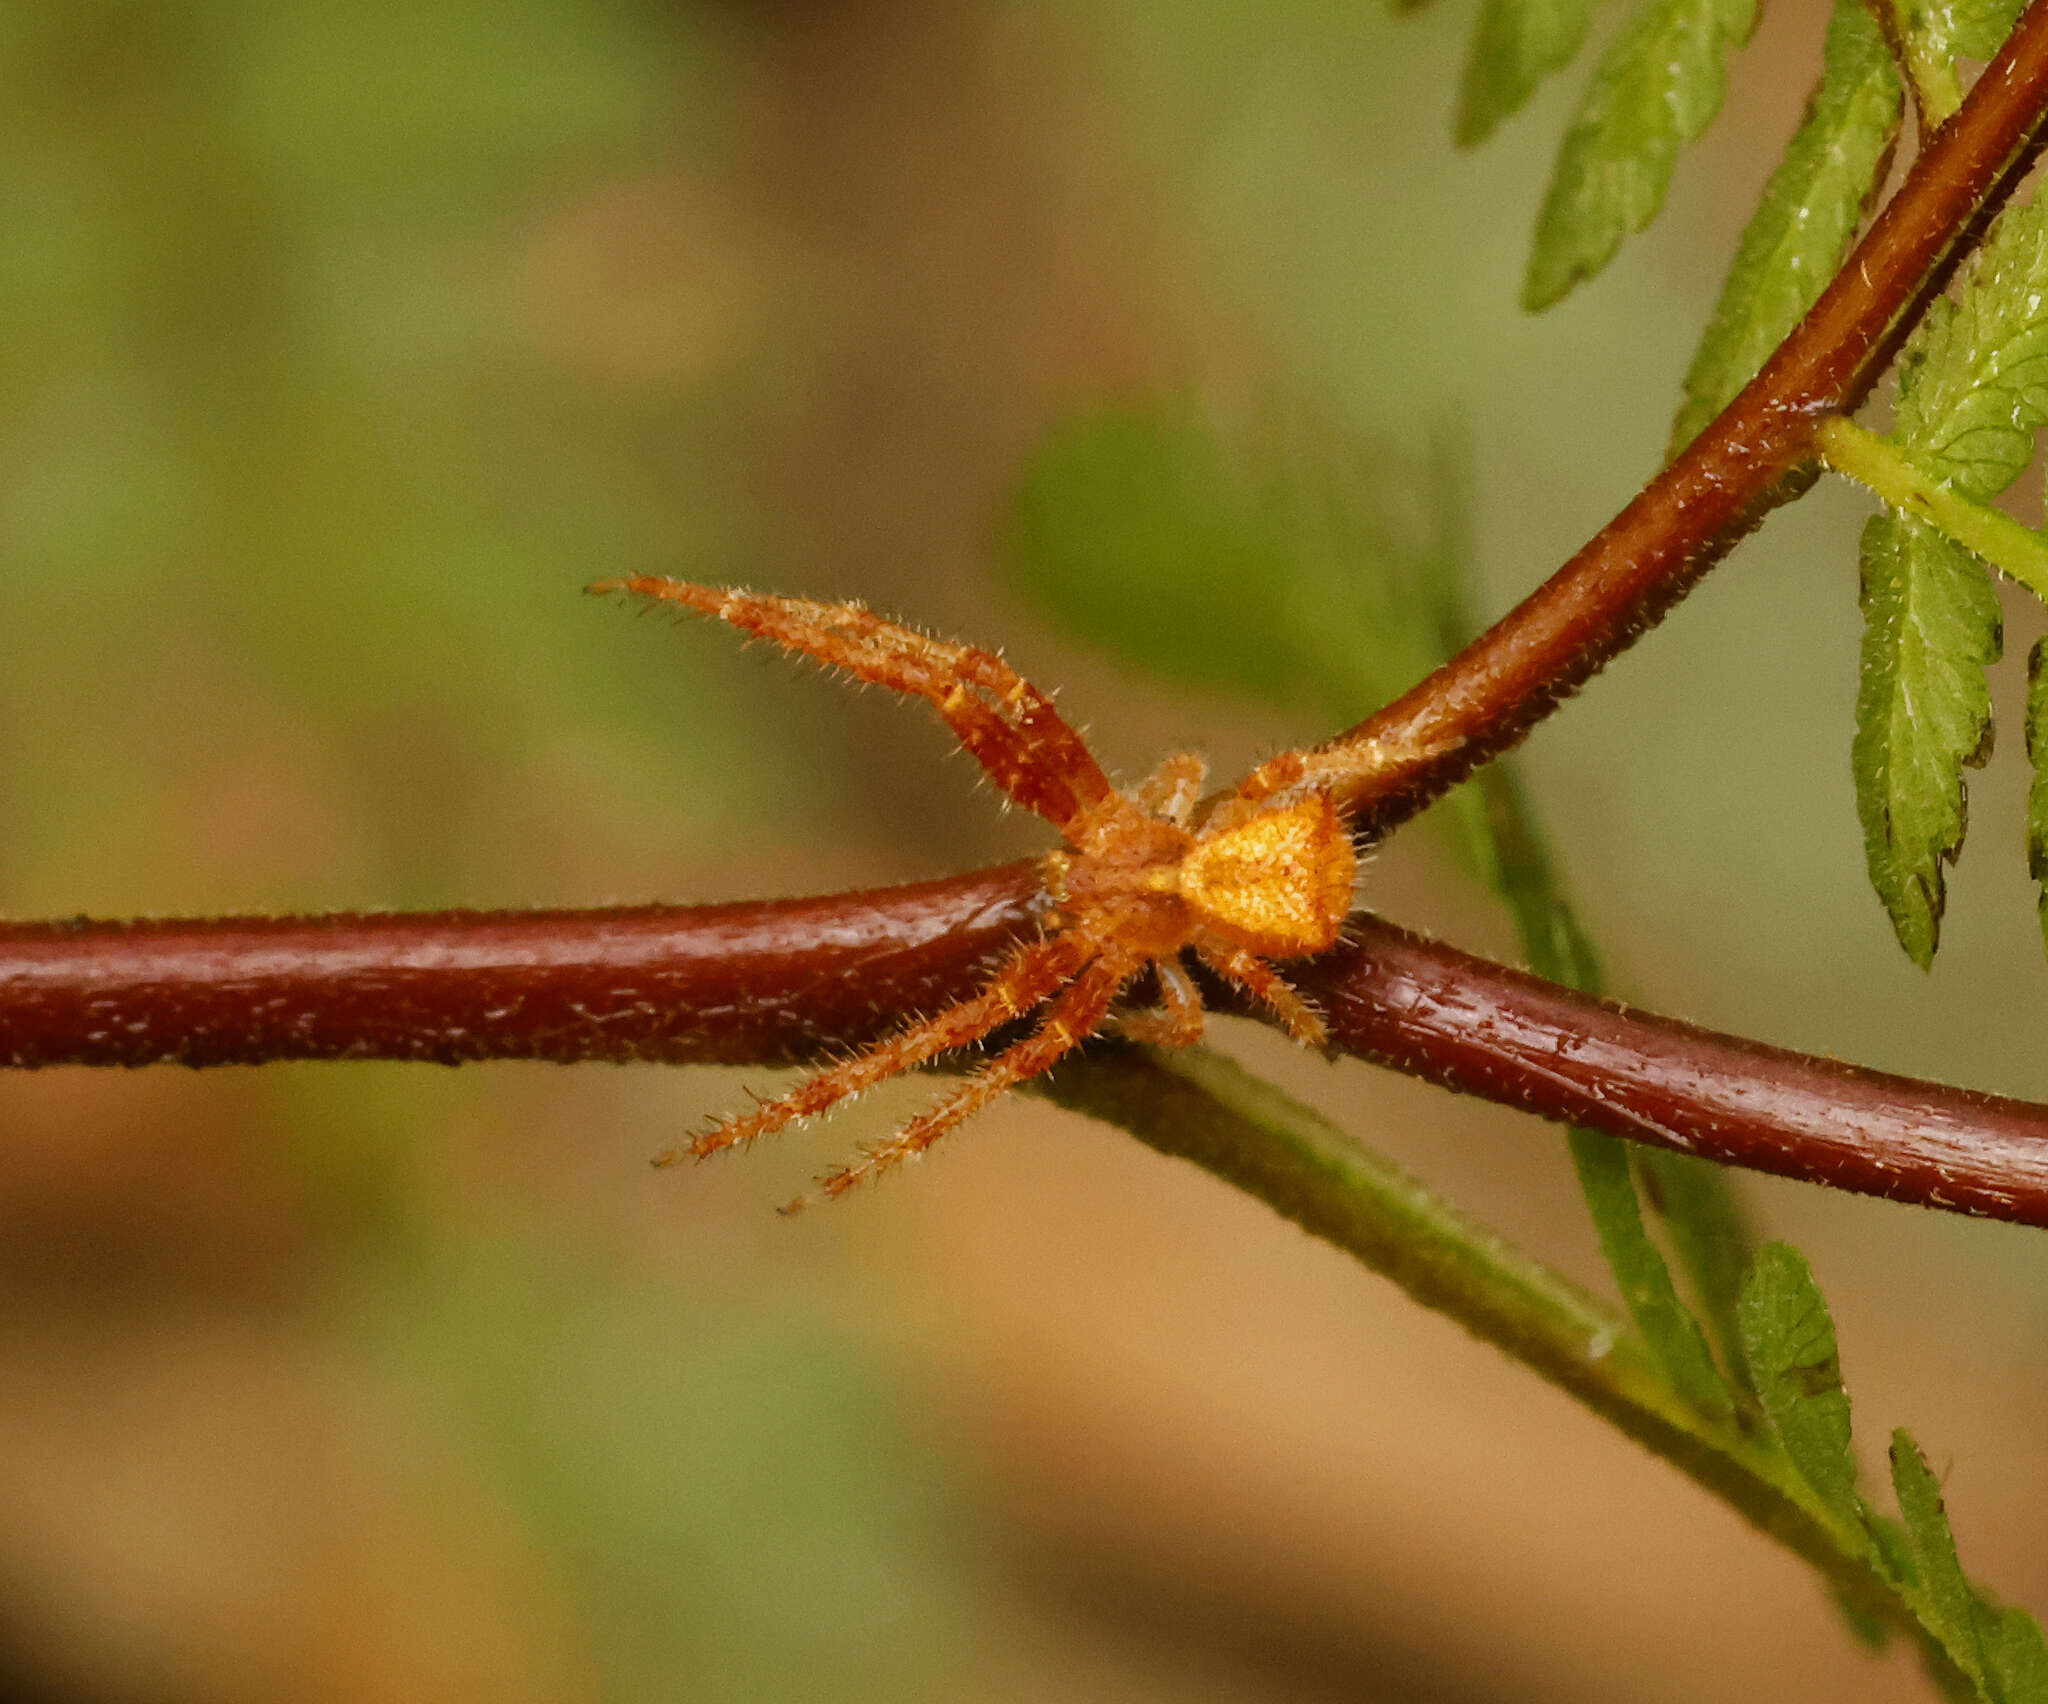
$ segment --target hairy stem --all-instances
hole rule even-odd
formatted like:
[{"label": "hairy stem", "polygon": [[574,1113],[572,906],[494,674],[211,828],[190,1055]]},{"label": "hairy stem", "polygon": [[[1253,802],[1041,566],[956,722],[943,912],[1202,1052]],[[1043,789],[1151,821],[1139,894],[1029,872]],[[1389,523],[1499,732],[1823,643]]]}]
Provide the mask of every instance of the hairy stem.
[{"label": "hairy stem", "polygon": [[460,912],[0,926],[0,1066],[176,1064],[197,1067],[302,1059],[388,1059],[452,1065],[490,1059],[760,1063],[800,1060],[876,1038],[908,1011],[927,1010],[971,993],[983,968],[1029,932],[1043,900],[1033,862],[976,875],[833,897],[694,907],[653,906],[592,911]]},{"label": "hairy stem", "polygon": [[1295,980],[1322,1008],[1341,1049],[1454,1089],[1526,1109],[1540,1116],[1725,1164],[1949,1211],[2039,1225],[2048,1223],[2048,1107],[1884,1074],[1729,1036],[1583,995],[1372,919],[1353,919],[1354,946],[1303,966]]},{"label": "hairy stem", "polygon": [[[960,879],[828,898],[705,907],[600,911],[21,925],[0,928],[0,1064],[204,1066],[295,1059],[779,1062],[876,1039],[907,1010],[927,1010],[972,992],[995,957],[1031,932],[1043,897],[1027,862]],[[1578,994],[1361,915],[1342,948],[1293,968],[1295,984],[1321,1006],[1340,1050],[1549,1118],[1734,1165],[1950,1211],[2048,1226],[2048,1107],[1875,1073],[1714,1033]]]}]

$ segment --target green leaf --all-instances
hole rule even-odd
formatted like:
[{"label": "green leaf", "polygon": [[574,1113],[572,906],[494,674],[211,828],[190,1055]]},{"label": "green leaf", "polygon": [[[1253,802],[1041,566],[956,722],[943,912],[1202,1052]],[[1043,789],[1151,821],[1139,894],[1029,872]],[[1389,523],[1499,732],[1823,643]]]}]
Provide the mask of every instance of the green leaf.
[{"label": "green leaf", "polygon": [[[1693,1158],[1574,1130],[1571,1147],[1588,1209],[1629,1312],[1674,1384],[1702,1411],[1719,1418],[1728,1414],[1728,1393],[1706,1350],[1701,1326],[1679,1299],[1664,1257],[1646,1233],[1637,1188],[1664,1222],[1729,1369],[1742,1376],[1734,1320],[1736,1293],[1752,1239],[1723,1169]],[[1537,974],[1587,992],[1598,992],[1603,980],[1596,953],[1562,892],[1517,776],[1496,763],[1473,784],[1486,812],[1482,873],[1511,908],[1526,961]]]},{"label": "green leaf", "polygon": [[[1855,755],[1858,795],[1871,877],[1907,953],[1925,967],[1935,951],[1944,897],[1943,865],[1957,856],[1965,829],[1963,765],[1981,762],[1988,749],[1989,705],[1981,668],[1999,655],[2000,637],[1995,597],[1980,560],[1925,521],[1886,516],[1866,529],[1863,552],[1866,629]],[[2036,434],[2048,420],[2048,208],[2035,202],[2007,210],[1970,266],[1957,300],[1937,302],[1910,341],[1900,364],[1895,441],[1924,476],[1974,502],[1987,502],[2006,489],[2033,458]],[[2048,874],[2048,796],[2039,754],[2048,749],[2038,673],[2029,701],[2028,746],[2037,766],[2028,824],[2029,859],[2037,880]]]},{"label": "green leaf", "polygon": [[1663,1223],[1681,1267],[1691,1282],[1694,1302],[1725,1369],[1741,1387],[1748,1388],[1748,1363],[1742,1352],[1738,1310],[1741,1284],[1755,1245],[1749,1222],[1735,1193],[1729,1170],[1694,1156],[1633,1144],[1631,1152],[1641,1193]]},{"label": "green leaf", "polygon": [[2011,484],[2032,458],[2035,432],[2048,420],[2048,208],[2032,202],[2007,210],[1969,268],[1958,300],[1937,302],[1908,345],[1901,362],[1895,436],[1920,467],[1974,499],[1991,499]]},{"label": "green leaf", "polygon": [[1827,35],[1823,72],[1797,130],[1749,222],[1715,310],[1684,382],[1684,401],[1674,423],[1668,455],[1674,458],[1733,398],[1816,300],[1847,252],[1888,163],[1902,118],[1902,88],[1892,58],[1863,0],[1837,0]]},{"label": "green leaf", "polygon": [[1919,1577],[1909,1536],[1902,1523],[1866,1504],[1865,1524],[1875,1546],[1880,1571],[1897,1586],[1913,1586]]},{"label": "green leaf", "polygon": [[1695,1410],[1713,1422],[1732,1421],[1732,1397],[1713,1360],[1701,1328],[1679,1298],[1666,1263],[1645,1228],[1624,1142],[1586,1129],[1569,1131],[1571,1152],[1587,1205],[1628,1313],[1675,1389]]},{"label": "green leaf", "polygon": [[1591,12],[1590,0],[1485,0],[1461,84],[1455,136],[1461,147],[1481,143],[1498,124],[1519,109],[1544,79],[1571,62],[1585,41]]},{"label": "green leaf", "polygon": [[[1678,1300],[1664,1257],[1645,1233],[1637,1189],[1656,1211],[1667,1230],[1728,1370],[1740,1382],[1745,1378],[1735,1325],[1736,1295],[1754,1241],[1724,1169],[1693,1157],[1631,1144],[1621,1146],[1634,1168],[1633,1183],[1623,1191],[1606,1138],[1575,1132],[1574,1155],[1587,1205],[1631,1314],[1675,1384],[1693,1390],[1708,1412],[1722,1415],[1727,1394],[1719,1375],[1703,1374],[1694,1346],[1702,1340],[1701,1327]],[[1473,867],[1511,910],[1526,962],[1537,974],[1584,992],[1600,992],[1603,981],[1598,955],[1562,889],[1526,791],[1513,767],[1496,761],[1449,801],[1473,807],[1460,816],[1473,838]],[[1460,595],[1463,576],[1449,571],[1441,577],[1444,650],[1455,651],[1472,631]]]},{"label": "green leaf", "polygon": [[2028,659],[2029,684],[2025,722],[2026,749],[2034,772],[2028,795],[2026,830],[2030,875],[2043,887],[2036,906],[2045,945],[2048,949],[2048,669],[2044,669],[2044,655],[2048,655],[2048,640],[2034,645]]},{"label": "green leaf", "polygon": [[1853,1598],[1845,1591],[1836,1586],[1830,1594],[1837,1608],[1860,1644],[1873,1653],[1881,1652],[1888,1648],[1893,1630],[1892,1625],[1867,1606]]},{"label": "green leaf", "polygon": [[1230,445],[1182,409],[1117,408],[1072,419],[1056,428],[1021,477],[1004,540],[1004,572],[1066,627],[1169,680],[1233,690],[1351,721],[1394,696],[1442,660],[1428,550],[1382,512],[1390,485],[1410,471],[1396,458],[1304,425],[1269,433],[1248,449]]},{"label": "green leaf", "polygon": [[[1735,1296],[1752,1239],[1723,1169],[1692,1157],[1619,1142],[1596,1133],[1573,1130],[1572,1153],[1588,1209],[1629,1314],[1673,1384],[1702,1412],[1720,1420],[1730,1416],[1729,1393],[1714,1363],[1699,1323],[1680,1300],[1664,1257],[1646,1232],[1637,1186],[1661,1217],[1730,1369],[1742,1376],[1734,1322]],[[1524,957],[1537,974],[1587,992],[1598,992],[1603,981],[1597,955],[1561,888],[1524,791],[1513,771],[1498,763],[1483,771],[1467,792],[1483,809],[1479,865],[1482,876],[1506,902],[1517,926]]]},{"label": "green leaf", "polygon": [[1958,55],[1986,61],[1996,55],[2024,7],[2024,0],[1895,0],[1894,10],[1915,51],[1950,66]]},{"label": "green leaf", "polygon": [[[1661,1216],[1731,1370],[1742,1378],[1734,1324],[1735,1295],[1753,1240],[1724,1170],[1696,1158],[1623,1143],[1587,1131],[1572,1132],[1572,1152],[1589,1212],[1629,1313],[1668,1377],[1696,1408],[1717,1419],[1731,1414],[1729,1392],[1707,1349],[1701,1326],[1680,1300],[1662,1253],[1645,1231],[1638,1188]],[[1455,796],[1474,840],[1474,868],[1510,909],[1527,963],[1538,974],[1584,992],[1600,992],[1603,980],[1598,954],[1565,895],[1525,788],[1511,765],[1495,762]],[[1469,639],[1474,628],[1463,602],[1462,539],[1449,548],[1450,563],[1435,578],[1443,652],[1450,655]],[[1468,511],[1460,490],[1439,505],[1452,516]]]},{"label": "green leaf", "polygon": [[1960,849],[1965,827],[1964,765],[1979,765],[1988,754],[1990,702],[1982,671],[2001,651],[2000,613],[1988,575],[1976,558],[1923,521],[1887,513],[1870,519],[1863,534],[1861,599],[1866,621],[1852,758],[1870,877],[1906,953],[1925,969],[1933,960],[1945,896],[1943,869]]},{"label": "green leaf", "polygon": [[2025,0],[1953,0],[1948,7],[1928,10],[1945,10],[1953,21],[1953,35],[1956,51],[1963,55],[1982,60],[1992,59],[2002,47],[2024,8]]},{"label": "green leaf", "polygon": [[2030,1613],[2016,1607],[1998,1612],[1984,1647],[1995,1694],[2008,1704],[2048,1704],[2048,1642],[2044,1642],[2042,1628]]},{"label": "green leaf", "polygon": [[1788,1456],[1817,1496],[1852,1530],[1863,1531],[1863,1502],[1857,1490],[1849,1399],[1842,1385],[1836,1337],[1829,1309],[1803,1257],[1787,1244],[1775,1242],[1760,1248],[1744,1283],[1738,1312],[1743,1345],[1755,1392]]},{"label": "green leaf", "polygon": [[1627,233],[1642,230],[1661,208],[1681,145],[1699,137],[1718,110],[1724,94],[1727,56],[1747,38],[1756,19],[1756,0],[1649,0],[1604,55],[1561,150],[1541,216],[1521,300],[1530,312],[1547,308],[1606,266]]},{"label": "green leaf", "polygon": [[1956,1665],[1986,1696],[1987,1664],[1980,1634],[1978,1598],[1961,1569],[1939,1486],[1912,1437],[1902,1429],[1894,1432],[1890,1454],[1893,1482],[1917,1568],[1918,1583],[1911,1595],[1923,1623],[1940,1641]]},{"label": "green leaf", "polygon": [[[1270,572],[1273,541],[1260,537],[1258,506],[1208,435],[1193,426],[1145,412],[1113,411],[1061,424],[1027,469],[1013,507],[1005,558],[1010,574],[1067,626],[1169,679],[1230,688],[1284,700],[1290,692],[1291,670],[1282,581]],[[1217,620],[1218,603],[1232,612],[1230,621]]]}]

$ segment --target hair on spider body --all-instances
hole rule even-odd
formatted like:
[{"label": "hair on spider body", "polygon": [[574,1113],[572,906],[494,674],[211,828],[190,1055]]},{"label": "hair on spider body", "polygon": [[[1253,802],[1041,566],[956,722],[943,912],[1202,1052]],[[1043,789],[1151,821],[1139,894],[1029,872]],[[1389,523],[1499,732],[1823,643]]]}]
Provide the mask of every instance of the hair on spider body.
[{"label": "hair on spider body", "polygon": [[[1334,946],[1352,906],[1359,859],[1329,783],[1340,760],[1328,752],[1284,753],[1262,764],[1236,788],[1204,802],[1205,764],[1195,753],[1172,754],[1137,788],[1119,791],[1050,698],[991,651],[937,640],[850,603],[828,603],[637,576],[591,587],[709,615],[869,683],[926,699],[1005,799],[1050,821],[1066,843],[1041,864],[1048,902],[1043,933],[1000,958],[978,990],[818,1070],[784,1094],[710,1127],[662,1160],[707,1156],[817,1115],[889,1077],[1001,1036],[995,1056],[898,1130],[818,1182],[827,1198],[921,1153],[992,1099],[1041,1074],[1111,1022],[1133,1039],[1183,1046],[1202,1036],[1206,1011],[1186,957],[1265,1007],[1305,1046],[1327,1046],[1324,1022],[1270,962],[1312,956]],[[1148,972],[1157,987],[1156,1008],[1112,1014],[1121,995]]]}]

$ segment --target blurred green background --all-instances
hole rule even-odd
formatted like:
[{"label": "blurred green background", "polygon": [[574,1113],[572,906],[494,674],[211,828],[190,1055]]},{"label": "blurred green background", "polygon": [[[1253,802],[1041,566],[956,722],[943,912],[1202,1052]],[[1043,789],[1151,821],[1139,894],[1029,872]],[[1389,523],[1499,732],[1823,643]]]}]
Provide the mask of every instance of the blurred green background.
[{"label": "blurred green background", "polygon": [[[1723,125],[1681,168],[1670,213],[1598,283],[1540,322],[1513,308],[1524,243],[1571,90],[1553,91],[1476,156],[1448,146],[1466,0],[1410,16],[1303,0],[409,0],[0,4],[0,910],[23,916],[713,899],[930,875],[1035,848],[922,716],[691,629],[579,598],[594,577],[645,570],[850,597],[1007,651],[1064,699],[1126,774],[1187,743],[1228,769],[1323,728],[1308,715],[1163,685],[1063,634],[996,572],[1016,482],[1057,423],[1096,408],[1237,421],[1301,407],[1384,456],[1396,486],[1447,433],[1469,443],[1481,612],[1503,609],[1607,517],[1651,469],[1721,267],[1817,63],[1821,8],[1780,7],[1739,66]],[[1911,1665],[1859,1655],[1796,1564],[1542,1387],[1211,1182],[1030,1104],[995,1110],[913,1177],[788,1224],[769,1210],[812,1170],[915,1104],[914,1083],[737,1164],[653,1176],[642,1161],[763,1073],[342,1066],[0,1081],[0,1692],[39,1699],[1121,1699],[1919,1697]],[[1936,973],[1908,966],[1862,881],[1847,757],[1856,643],[1853,495],[1826,490],[1788,514],[1531,744],[1527,762],[1572,883],[1626,993],[1667,1011],[1875,1064],[2048,1096],[2042,959],[2020,857],[2017,752],[1985,775]],[[2038,1237],[1752,1183],[1764,1219],[1805,1241],[1836,1304],[1863,1437],[1906,1421],[1942,1456],[1967,1561],[2018,1601],[2048,1608],[2048,1562],[2028,1537],[2048,1489],[2047,1272]],[[1559,1141],[1541,1127],[1223,1024],[1220,1037],[1539,1252],[1598,1281]],[[1505,954],[1507,929],[1426,837],[1404,836],[1374,867],[1389,914]],[[1175,619],[1230,634],[1232,611],[1196,587]],[[2012,607],[2015,656],[2041,624]]]}]

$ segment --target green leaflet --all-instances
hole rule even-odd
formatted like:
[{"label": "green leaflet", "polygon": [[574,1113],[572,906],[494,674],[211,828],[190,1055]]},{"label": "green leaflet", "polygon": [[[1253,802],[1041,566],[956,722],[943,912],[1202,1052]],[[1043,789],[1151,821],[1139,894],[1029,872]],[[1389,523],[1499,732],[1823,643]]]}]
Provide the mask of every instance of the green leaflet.
[{"label": "green leaflet", "polygon": [[1726,1424],[1734,1417],[1731,1396],[1709,1350],[1701,1326],[1680,1300],[1667,1265],[1644,1226],[1626,1145],[1618,1139],[1592,1131],[1573,1129],[1568,1134],[1574,1165],[1605,1256],[1629,1314],[1663,1371],[1686,1402],[1710,1421]]},{"label": "green leaflet", "polygon": [[1887,165],[1902,119],[1901,83],[1888,50],[1863,0],[1836,0],[1827,38],[1823,72],[1797,130],[1749,222],[1714,312],[1684,382],[1684,400],[1674,423],[1667,457],[1675,456],[1733,399],[1817,298],[1846,253]]},{"label": "green leaflet", "polygon": [[[1631,1146],[1601,1133],[1574,1129],[1569,1138],[1575,1169],[1602,1248],[1630,1317],[1675,1388],[1698,1412],[1717,1421],[1731,1418],[1731,1399],[1699,1324],[1679,1297],[1666,1261],[1645,1227],[1636,1180],[1662,1216],[1730,1367],[1739,1370],[1733,1325],[1734,1289],[1752,1240],[1724,1170],[1689,1156]],[[1515,921],[1525,959],[1537,974],[1587,992],[1599,992],[1602,981],[1598,958],[1561,889],[1517,776],[1503,765],[1493,764],[1465,792],[1483,803],[1479,866],[1485,880],[1506,902]]]},{"label": "green leaflet", "polygon": [[2022,1609],[2008,1608],[1998,1614],[1984,1641],[1990,1677],[1995,1694],[2007,1704],[2048,1704],[2048,1642],[2044,1642],[2042,1629],[2032,1615]]},{"label": "green leaflet", "polygon": [[1738,1315],[1740,1284],[1755,1243],[1750,1224],[1732,1185],[1732,1173],[1698,1157],[1643,1145],[1631,1148],[1639,1187],[1661,1220],[1690,1283],[1699,1314],[1728,1374],[1746,1391],[1749,1384],[1747,1363],[1741,1349]]},{"label": "green leaflet", "polygon": [[[1631,1319],[1671,1383],[1699,1413],[1726,1422],[1733,1414],[1730,1391],[1715,1363],[1700,1324],[1682,1302],[1663,1254],[1646,1230],[1637,1184],[1662,1216],[1729,1367],[1741,1376],[1734,1324],[1735,1292],[1752,1240],[1725,1170],[1690,1156],[1630,1145],[1596,1132],[1573,1129],[1568,1138],[1576,1172],[1603,1251]],[[1537,974],[1586,992],[1599,992],[1603,982],[1598,956],[1563,892],[1519,777],[1506,764],[1489,765],[1461,795],[1479,802],[1477,868],[1507,905],[1515,921],[1525,959]],[[1462,606],[1460,579],[1453,573],[1444,578],[1444,649],[1447,655],[1468,639],[1473,628]]]},{"label": "green leaflet", "polygon": [[1461,84],[1454,136],[1461,147],[1483,142],[1498,124],[1519,109],[1544,79],[1570,62],[1584,43],[1590,18],[1590,0],[1485,0]]},{"label": "green leaflet", "polygon": [[[1963,1573],[1938,1486],[1913,1439],[1903,1431],[1895,1432],[1889,1457],[1902,1524],[1869,1509],[1858,1491],[1849,1399],[1842,1384],[1835,1332],[1827,1306],[1803,1257],[1786,1245],[1776,1242],[1761,1249],[1744,1281],[1740,1312],[1744,1347],[1757,1396],[1781,1445],[1803,1479],[1846,1528],[1871,1566],[1893,1584],[1953,1665],[1955,1674],[1935,1674],[1953,1694],[1957,1675],[1987,1704],[2048,1704],[2048,1654],[2038,1625],[2025,1611],[1994,1607]],[[1850,1605],[1852,1620],[1866,1636],[1883,1632],[1858,1605]]]},{"label": "green leaflet", "polygon": [[2028,794],[2026,830],[2030,875],[2043,887],[2036,904],[2045,947],[2048,947],[2048,669],[2044,669],[2044,655],[2048,655],[2048,642],[2037,642],[2029,654],[2029,684],[2025,723],[2026,748],[2035,773]]},{"label": "green leaflet", "polygon": [[1605,53],[1563,145],[1541,215],[1521,300],[1530,312],[1546,309],[1606,265],[1627,233],[1645,228],[1663,203],[1680,145],[1700,136],[1724,98],[1726,57],[1747,38],[1756,20],[1757,0],[1649,0]]},{"label": "green leaflet", "polygon": [[[1568,1141],[1590,1217],[1628,1313],[1674,1387],[1704,1416],[1724,1422],[1732,1417],[1731,1395],[1714,1361],[1701,1325],[1680,1299],[1664,1256],[1645,1228],[1637,1182],[1662,1217],[1730,1368],[1741,1375],[1734,1324],[1735,1294],[1752,1239],[1724,1170],[1689,1156],[1629,1145],[1597,1132],[1573,1129]],[[1513,914],[1525,959],[1537,974],[1587,992],[1599,992],[1603,982],[1597,955],[1562,891],[1516,775],[1497,763],[1482,773],[1471,791],[1487,805],[1481,869]]]},{"label": "green leaflet", "polygon": [[[1980,671],[2000,652],[1997,610],[1988,578],[1975,556],[1925,522],[1886,515],[1866,528],[1863,552],[1866,631],[1854,761],[1871,878],[1909,955],[1925,967],[1935,951],[1943,902],[1943,864],[1956,856],[1965,829],[1962,765],[1981,761],[1987,747],[1989,706]],[[2008,487],[2032,458],[2036,433],[2048,420],[2048,210],[2038,201],[2007,210],[1969,268],[1958,300],[1937,302],[1911,340],[1901,361],[1895,434],[1898,445],[1927,477],[1974,501],[1987,502]],[[2037,880],[2048,874],[2048,796],[2043,796],[2042,754],[2047,751],[2038,685],[2030,697],[2028,740],[2037,776],[2029,813],[2029,857]]]},{"label": "green leaflet", "polygon": [[1915,1440],[1904,1429],[1894,1432],[1890,1454],[1893,1480],[1912,1563],[1910,1571],[1894,1571],[1920,1622],[1938,1639],[1953,1663],[1988,1704],[2048,1704],[2048,1647],[2038,1623],[2026,1610],[1999,1607],[1969,1581],[1962,1568],[1940,1488]]},{"label": "green leaflet", "polygon": [[2001,619],[1988,575],[1974,556],[1922,521],[1887,513],[1870,519],[1863,534],[1861,601],[1866,618],[1852,758],[1869,874],[1905,951],[1925,969],[1935,953],[1945,894],[1943,869],[1960,848],[1966,823],[1962,766],[1981,763],[1988,750],[1991,705],[1982,670],[2001,653]]},{"label": "green leaflet", "polygon": [[1804,1258],[1787,1244],[1773,1242],[1760,1249],[1743,1283],[1739,1312],[1743,1349],[1757,1397],[1793,1464],[1822,1501],[1852,1530],[1862,1530],[1864,1513],[1853,1453],[1850,1403],[1842,1384],[1835,1331],[1829,1311]]},{"label": "green leaflet", "polygon": [[2007,211],[1969,268],[1959,300],[1937,302],[1909,343],[1901,363],[1895,437],[1920,467],[1975,499],[1990,499],[2005,489],[2031,460],[2035,432],[2048,420],[2048,208],[2032,202]]},{"label": "green leaflet", "polygon": [[1923,1623],[1938,1638],[1956,1665],[1985,1697],[1995,1697],[1987,1685],[1988,1672],[1979,1623],[1978,1599],[1961,1568],[1940,1489],[1914,1440],[1902,1429],[1894,1432],[1890,1453],[1893,1482],[1912,1552],[1917,1577],[1907,1590]]},{"label": "green leaflet", "polygon": [[2024,9],[2024,0],[1952,0],[1948,7],[1927,10],[1944,10],[1952,21],[1952,37],[1957,52],[1966,56],[1987,61],[1997,54]]},{"label": "green leaflet", "polygon": [[1384,458],[1345,455],[1330,433],[1291,432],[1258,454],[1235,454],[1186,411],[1117,408],[1069,420],[1056,427],[1026,468],[1012,502],[1002,557],[1005,573],[1069,629],[1168,679],[1229,689],[1351,720],[1398,694],[1441,660],[1429,551],[1375,511],[1385,485]]},{"label": "green leaflet", "polygon": [[2024,0],[1893,0],[1893,9],[1915,51],[1949,65],[1958,55],[1986,61],[1996,55],[2024,7]]}]

